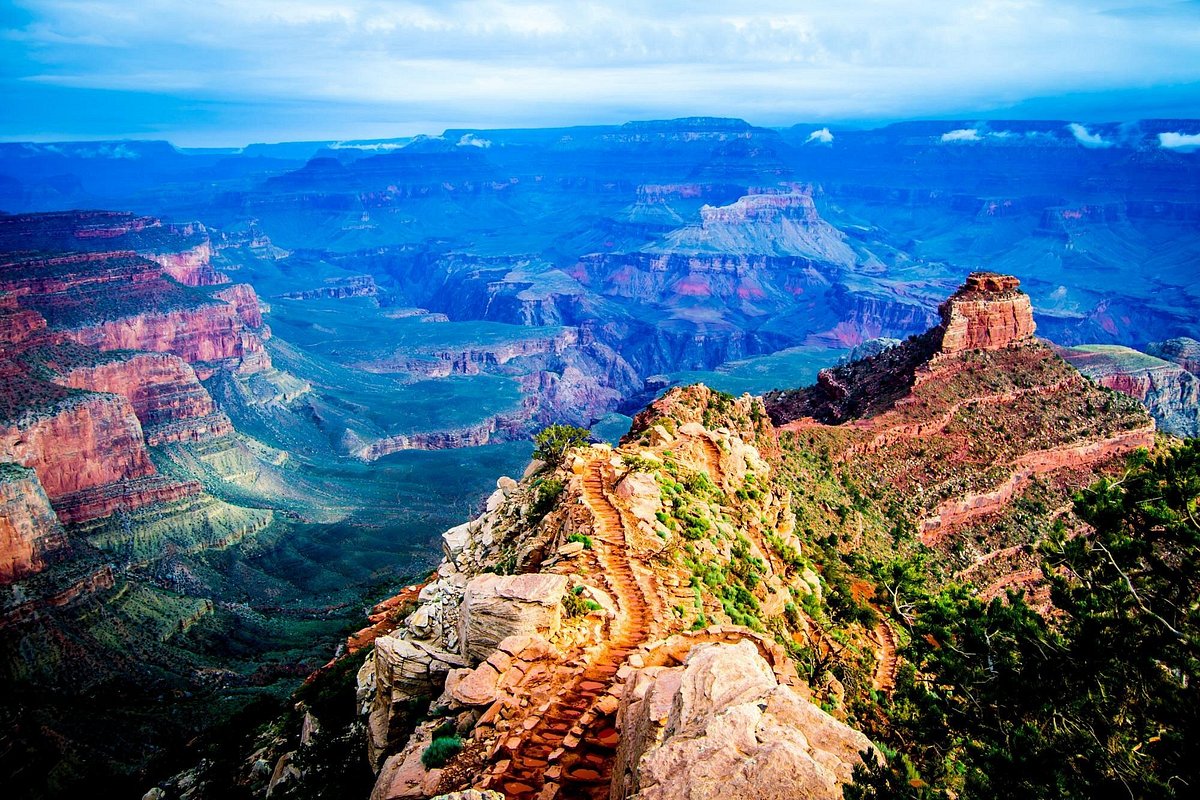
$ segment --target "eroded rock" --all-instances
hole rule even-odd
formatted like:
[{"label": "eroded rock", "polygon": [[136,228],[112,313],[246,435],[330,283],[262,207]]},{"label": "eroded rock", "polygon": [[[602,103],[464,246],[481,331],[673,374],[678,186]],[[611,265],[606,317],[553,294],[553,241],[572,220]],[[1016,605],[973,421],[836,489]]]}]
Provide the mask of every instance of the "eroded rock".
[{"label": "eroded rock", "polygon": [[636,671],[631,677],[617,717],[621,735],[610,798],[644,800],[792,800],[797,797],[839,800],[862,751],[872,748],[867,737],[835,719],[780,682],[751,642],[697,645],[681,667],[652,667]]}]

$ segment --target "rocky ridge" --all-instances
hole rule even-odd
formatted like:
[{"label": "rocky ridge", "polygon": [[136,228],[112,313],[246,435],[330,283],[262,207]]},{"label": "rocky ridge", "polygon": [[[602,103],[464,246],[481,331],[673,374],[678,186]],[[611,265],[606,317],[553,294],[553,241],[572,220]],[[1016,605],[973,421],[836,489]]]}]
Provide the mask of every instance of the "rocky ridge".
[{"label": "rocky ridge", "polygon": [[[432,581],[419,592],[420,604],[395,632],[379,637],[359,676],[359,691],[370,730],[370,753],[380,771],[373,798],[420,797],[471,787],[498,790],[508,797],[662,797],[684,790],[675,775],[673,791],[652,761],[669,762],[686,738],[705,748],[702,719],[721,717],[713,726],[753,737],[756,724],[740,713],[723,713],[729,696],[668,693],[669,675],[709,670],[726,677],[744,669],[763,677],[753,687],[772,698],[768,718],[780,713],[806,730],[812,749],[798,733],[784,749],[763,741],[762,762],[784,770],[808,770],[813,797],[836,797],[867,740],[812,705],[809,691],[781,646],[762,632],[763,620],[782,614],[791,591],[820,592],[816,574],[788,567],[777,552],[793,534],[785,497],[772,488],[771,467],[763,453],[774,452],[773,435],[757,400],[729,398],[696,387],[674,392],[640,418],[623,446],[576,449],[557,470],[535,462],[521,482],[502,478],[482,517],[444,534],[445,558]],[[650,725],[628,690],[652,677],[661,682],[655,702],[683,704],[688,725]],[[406,738],[414,698],[434,696],[436,715]],[[426,754],[455,730],[462,751],[439,767]],[[724,588],[714,572],[715,593],[706,592],[698,570],[722,570],[722,564],[745,572]],[[737,796],[751,797],[763,787],[747,773]],[[711,729],[712,748],[730,744]],[[839,751],[817,742],[845,742]],[[639,728],[636,750],[629,730]],[[711,534],[694,538],[703,525]]]},{"label": "rocky ridge", "polygon": [[[1155,445],[1155,423],[1136,402],[1092,383],[1062,359],[1051,346],[1035,338],[1028,297],[1019,292],[1016,278],[978,272],[941,307],[942,324],[919,336],[863,360],[821,371],[815,387],[769,394],[766,399],[768,412],[794,449],[825,452],[833,468],[859,491],[889,505],[898,525],[911,525],[922,543],[947,555],[958,569],[989,568],[975,573],[980,580],[1008,581],[1019,572],[1028,586],[1038,584],[1037,558],[1028,539],[1018,544],[986,531],[1004,525],[1011,508],[1034,492],[1044,513],[1070,506],[1070,495],[1132,451]],[[1001,549],[1016,559],[995,561]]]}]

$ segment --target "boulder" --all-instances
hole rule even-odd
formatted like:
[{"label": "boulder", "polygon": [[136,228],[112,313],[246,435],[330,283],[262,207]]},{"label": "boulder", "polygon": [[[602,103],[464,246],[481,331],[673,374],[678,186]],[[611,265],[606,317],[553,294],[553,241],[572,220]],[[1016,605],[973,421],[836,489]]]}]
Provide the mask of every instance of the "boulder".
[{"label": "boulder", "polygon": [[779,683],[772,669],[750,641],[733,644],[705,644],[694,647],[682,666],[641,668],[631,675],[617,715],[622,738],[614,768],[610,798],[646,800],[791,800],[797,796],[817,800],[839,800],[862,751],[872,749],[868,738],[817,708],[788,685]]},{"label": "boulder", "polygon": [[369,662],[373,664],[373,670],[360,670],[359,679],[360,687],[369,683],[372,671],[375,685],[368,716],[368,753],[372,764],[377,765],[381,757],[390,748],[393,726],[407,710],[407,701],[417,698],[433,698],[441,693],[447,674],[452,669],[464,667],[466,663],[457,655],[426,644],[392,636],[382,636],[375,640],[375,650]]},{"label": "boulder", "polygon": [[551,637],[561,625],[561,602],[569,583],[565,576],[545,573],[531,573],[511,576],[484,574],[473,578],[465,588],[459,621],[459,639],[462,656],[473,664],[485,660],[501,641],[509,636],[538,634]]}]

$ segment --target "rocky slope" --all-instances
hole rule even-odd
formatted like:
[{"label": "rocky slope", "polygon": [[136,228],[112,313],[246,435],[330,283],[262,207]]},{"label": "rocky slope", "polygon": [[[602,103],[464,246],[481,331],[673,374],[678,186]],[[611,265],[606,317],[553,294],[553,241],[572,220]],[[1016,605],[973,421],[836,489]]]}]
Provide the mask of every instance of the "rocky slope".
[{"label": "rocky slope", "polygon": [[[900,655],[912,619],[900,576],[910,563],[927,564],[917,578],[934,585],[955,575],[987,598],[1022,590],[1038,605],[1049,603],[1034,547],[1046,531],[1061,525],[1071,536],[1088,533],[1071,512],[1070,495],[1095,478],[1121,469],[1125,454],[1154,444],[1154,424],[1134,400],[1089,382],[1034,335],[1028,300],[1011,277],[978,273],[941,307],[942,323],[924,334],[824,372],[816,386],[758,397],[732,398],[699,385],[668,391],[636,417],[622,444],[572,447],[555,465],[534,461],[519,480],[501,477],[481,516],[443,533],[443,557],[435,572],[376,609],[369,627],[347,640],[348,649],[366,653],[355,686],[367,757],[376,774],[372,799],[435,797],[594,798],[839,797],[883,721],[877,699],[890,695],[906,667]],[[298,745],[263,748],[260,785],[278,791],[316,779],[317,749],[303,735]]]},{"label": "rocky slope", "polygon": [[[1101,385],[1135,398],[1146,406],[1161,430],[1182,437],[1200,436],[1200,378],[1186,365],[1196,368],[1200,363],[1182,346],[1163,343],[1157,346],[1151,345],[1147,350],[1163,353],[1163,358],[1116,345],[1082,345],[1061,350],[1062,356],[1081,372]],[[1167,360],[1167,352],[1176,355],[1179,360]],[[1171,340],[1176,344],[1188,340]]]},{"label": "rocky slope", "polygon": [[[779,552],[796,553],[786,498],[772,489],[771,468],[759,448],[772,453],[775,441],[760,405],[749,398],[733,401],[699,387],[674,394],[641,418],[621,450],[600,446],[574,451],[560,469],[535,464],[521,482],[502,479],[483,516],[444,535],[446,557],[400,629],[379,638],[359,675],[360,695],[369,720],[371,758],[380,768],[374,798],[421,797],[470,786],[501,791],[506,797],[609,797],[665,797],[701,790],[669,765],[702,752],[733,760],[746,737],[760,749],[740,776],[733,797],[759,797],[783,773],[805,775],[802,785],[813,797],[837,797],[860,751],[870,747],[868,740],[815,707],[784,650],[762,631],[768,618],[782,618],[792,592],[820,592],[817,575],[785,563]],[[461,736],[462,750],[446,765],[436,766],[427,753],[456,729]],[[411,728],[413,699],[439,695],[440,718]],[[766,705],[761,718],[732,708],[736,700],[755,710]],[[772,726],[796,728],[786,741],[777,741]]]},{"label": "rocky slope", "polygon": [[[1154,446],[1155,424],[1142,407],[1129,398],[1096,386],[1060,358],[1051,346],[1035,338],[1027,297],[1018,291],[1015,278],[978,273],[941,307],[942,325],[867,359],[822,371],[815,387],[772,393],[766,398],[768,411],[793,449],[817,450],[858,493],[886,506],[897,531],[910,525],[920,542],[944,554],[959,570],[991,565],[975,575],[981,580],[1009,580],[1023,571],[1028,582],[1036,583],[1036,559],[1030,538],[1015,542],[1009,515],[1013,508],[1037,503],[1037,516],[1050,525],[1069,507],[1070,495],[1132,450]],[[861,534],[854,539],[866,548],[871,543]],[[1004,553],[1010,561],[992,561]]]}]

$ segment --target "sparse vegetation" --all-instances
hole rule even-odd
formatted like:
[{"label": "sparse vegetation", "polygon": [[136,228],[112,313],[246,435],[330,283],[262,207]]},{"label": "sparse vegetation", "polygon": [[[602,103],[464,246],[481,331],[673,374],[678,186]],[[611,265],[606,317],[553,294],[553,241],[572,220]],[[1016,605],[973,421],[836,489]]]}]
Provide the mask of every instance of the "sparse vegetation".
[{"label": "sparse vegetation", "polygon": [[422,764],[428,769],[433,769],[443,767],[463,749],[463,741],[456,735],[436,736],[422,754],[421,759]]},{"label": "sparse vegetation", "polygon": [[591,435],[587,429],[569,425],[558,424],[549,426],[536,434],[534,438],[535,448],[533,457],[555,467],[560,466],[570,449],[587,445]]}]

